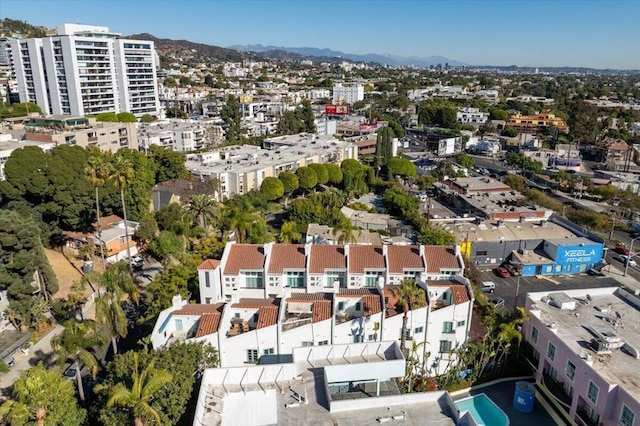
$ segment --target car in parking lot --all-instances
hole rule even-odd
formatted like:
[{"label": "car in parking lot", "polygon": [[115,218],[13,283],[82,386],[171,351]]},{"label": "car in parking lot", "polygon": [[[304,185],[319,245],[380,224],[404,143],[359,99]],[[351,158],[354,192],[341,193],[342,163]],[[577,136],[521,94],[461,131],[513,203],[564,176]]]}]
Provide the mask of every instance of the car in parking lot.
[{"label": "car in parking lot", "polygon": [[629,266],[637,266],[637,262],[629,257],[628,255],[615,255],[614,258],[615,259],[621,262],[626,265],[628,262]]},{"label": "car in parking lot", "polygon": [[144,264],[144,260],[142,257],[138,256],[134,256],[131,260],[132,266],[135,268],[141,268]]},{"label": "car in parking lot", "polygon": [[514,266],[508,263],[506,263],[501,266],[504,268],[508,271],[511,276],[518,276],[520,275],[520,271]]},{"label": "car in parking lot", "polygon": [[494,298],[490,300],[490,304],[491,303],[498,309],[504,308],[505,306],[505,301],[503,298],[497,297],[499,298]]},{"label": "car in parking lot", "polygon": [[11,355],[7,355],[3,360],[3,361],[8,368],[9,366],[9,368],[13,366],[15,362],[14,357]]},{"label": "car in parking lot", "polygon": [[483,281],[481,287],[481,291],[484,292],[489,293],[493,293],[495,290],[495,283],[494,283],[491,281]]},{"label": "car in parking lot", "polygon": [[501,267],[496,268],[494,271],[497,276],[504,278],[509,278],[511,275],[509,271],[504,267],[501,266]]}]

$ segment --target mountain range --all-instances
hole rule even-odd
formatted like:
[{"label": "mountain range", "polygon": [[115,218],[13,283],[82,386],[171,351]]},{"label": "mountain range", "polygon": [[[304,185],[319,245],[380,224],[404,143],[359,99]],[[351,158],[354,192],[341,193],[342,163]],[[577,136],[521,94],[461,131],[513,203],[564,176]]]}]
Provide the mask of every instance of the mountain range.
[{"label": "mountain range", "polygon": [[466,63],[441,56],[417,57],[414,56],[410,57],[388,54],[377,54],[373,53],[363,54],[354,54],[337,51],[325,48],[303,47],[285,47],[257,44],[250,45],[237,45],[229,46],[228,48],[240,51],[262,53],[278,50],[310,57],[325,57],[342,58],[359,62],[373,62],[385,65],[401,65],[428,66],[447,63],[451,66],[459,66],[468,65]]}]

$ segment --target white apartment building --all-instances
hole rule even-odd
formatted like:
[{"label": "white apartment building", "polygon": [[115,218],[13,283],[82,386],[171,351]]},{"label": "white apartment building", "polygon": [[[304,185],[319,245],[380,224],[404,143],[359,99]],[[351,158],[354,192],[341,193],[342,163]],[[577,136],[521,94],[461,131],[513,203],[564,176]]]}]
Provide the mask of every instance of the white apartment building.
[{"label": "white apartment building", "polygon": [[203,123],[186,120],[179,120],[175,120],[158,122],[147,124],[140,124],[138,130],[138,138],[140,146],[147,149],[152,145],[157,145],[174,151],[183,152],[189,152],[203,148],[208,143],[207,132],[207,127]]},{"label": "white apartment building", "polygon": [[19,90],[20,102],[36,102],[46,114],[63,114],[80,115],[97,114],[103,112],[130,112],[137,116],[145,114],[157,115],[160,109],[156,76],[157,60],[153,42],[149,41],[121,39],[120,34],[110,32],[107,27],[71,24],[62,24],[57,27],[57,36],[51,37],[10,40],[13,63]]},{"label": "white apartment building", "polygon": [[457,113],[457,120],[459,123],[470,124],[485,124],[489,118],[489,114],[481,111],[477,108],[472,108],[466,107],[458,110]]},{"label": "white apartment building", "polygon": [[[298,347],[394,340],[400,342],[402,335],[403,310],[393,290],[403,278],[415,278],[424,295],[425,307],[409,310],[406,334],[407,342],[425,343],[415,356],[421,359],[428,355],[427,364],[432,374],[441,374],[456,362],[455,351],[467,341],[472,313],[473,297],[469,282],[462,276],[464,265],[457,249],[443,246],[411,246],[317,245],[277,244],[253,245],[229,243],[220,261],[207,259],[198,269],[200,283],[201,305],[186,305],[178,298],[171,307],[162,312],[152,334],[153,347],[158,348],[176,341],[207,341],[220,350],[221,366],[240,366],[246,363],[257,363],[262,356],[291,354],[293,349]],[[185,310],[202,312],[189,317]]]},{"label": "white apartment building", "polygon": [[333,88],[333,104],[353,104],[364,99],[364,85],[360,84],[355,84],[344,86],[341,84],[336,84]]},{"label": "white apartment building", "polygon": [[221,197],[229,198],[236,194],[243,194],[253,189],[259,189],[265,177],[276,177],[283,171],[294,171],[299,168],[314,163],[339,163],[346,159],[357,159],[357,147],[354,143],[340,141],[330,136],[323,136],[301,133],[301,134],[284,136],[266,139],[263,143],[264,149],[252,145],[230,146],[216,150],[187,156],[186,167],[193,176],[202,180],[216,178],[220,180],[221,186]]},{"label": "white apartment building", "polygon": [[319,88],[320,89],[312,89],[306,92],[306,98],[312,100],[328,99],[331,98],[331,90],[327,89],[323,89]]}]

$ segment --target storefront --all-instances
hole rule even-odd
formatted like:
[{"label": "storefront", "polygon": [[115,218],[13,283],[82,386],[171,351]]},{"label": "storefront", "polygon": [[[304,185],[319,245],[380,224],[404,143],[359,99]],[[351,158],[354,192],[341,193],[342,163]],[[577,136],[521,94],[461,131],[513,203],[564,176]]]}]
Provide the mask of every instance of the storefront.
[{"label": "storefront", "polygon": [[592,241],[586,238],[577,238],[565,240],[546,240],[543,244],[543,250],[554,263],[541,265],[538,269],[540,275],[555,275],[583,273],[602,261],[604,248],[603,244]]}]

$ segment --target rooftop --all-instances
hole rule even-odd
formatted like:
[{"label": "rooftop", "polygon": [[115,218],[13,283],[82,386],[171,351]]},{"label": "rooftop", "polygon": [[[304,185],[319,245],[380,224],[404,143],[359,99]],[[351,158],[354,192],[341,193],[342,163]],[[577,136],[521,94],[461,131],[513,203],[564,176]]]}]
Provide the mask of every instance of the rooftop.
[{"label": "rooftop", "polygon": [[412,245],[412,246],[389,245],[387,254],[388,268],[388,272],[394,274],[404,273],[402,272],[406,269],[411,270],[420,270],[424,269],[424,263],[421,255],[419,246]]},{"label": "rooftop", "polygon": [[459,241],[485,241],[496,242],[502,240],[531,240],[568,239],[577,237],[574,233],[556,223],[548,221],[543,224],[539,222],[504,222],[500,224],[494,220],[492,221],[485,221],[478,224],[472,222],[448,223],[442,223],[439,225],[446,230],[454,234]]},{"label": "rooftop", "polygon": [[349,271],[352,273],[363,274],[365,270],[378,269],[385,270],[385,264],[382,246],[364,245],[351,245],[349,248]]},{"label": "rooftop", "polygon": [[286,269],[298,269],[305,270],[305,249],[304,245],[298,244],[275,244],[272,248],[268,269],[268,273],[282,273]]},{"label": "rooftop", "polygon": [[345,249],[343,245],[321,245],[315,244],[311,246],[311,257],[309,269],[309,273],[315,273],[313,274],[323,273],[327,270],[342,270],[346,269]]},{"label": "rooftop", "polygon": [[[561,292],[543,292],[529,293],[528,296],[538,309],[539,315],[535,315],[536,309],[530,309],[531,316],[538,316],[540,321],[546,325],[555,324],[558,340],[564,343],[575,353],[581,356],[593,354],[592,368],[609,383],[621,385],[634,398],[640,400],[640,360],[636,358],[640,350],[640,300],[621,289],[616,287],[594,289],[568,290]],[[597,354],[590,346],[595,337],[626,346]],[[571,309],[573,304],[566,301],[575,302],[575,308]],[[636,357],[628,354],[635,351]],[[564,308],[555,307],[561,304]]]},{"label": "rooftop", "polygon": [[458,269],[462,267],[459,262],[454,249],[446,246],[425,246],[425,256],[427,264],[427,272],[432,273],[440,273],[442,269]]},{"label": "rooftop", "polygon": [[224,274],[238,274],[242,270],[261,270],[264,266],[265,257],[263,245],[243,244],[233,244],[230,250],[228,258],[225,267]]}]

